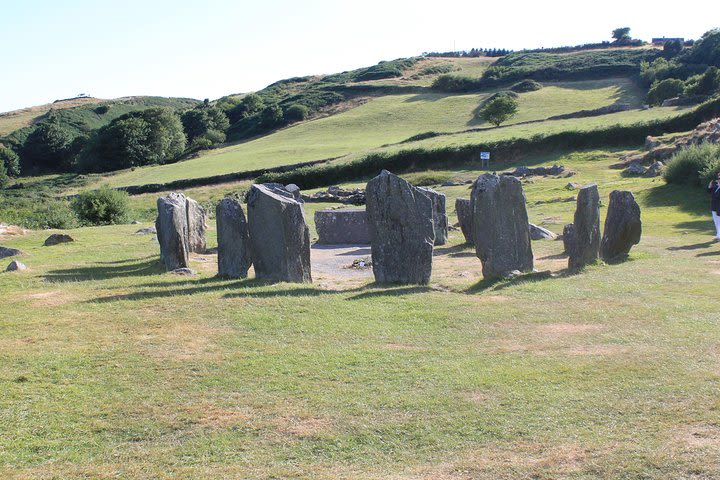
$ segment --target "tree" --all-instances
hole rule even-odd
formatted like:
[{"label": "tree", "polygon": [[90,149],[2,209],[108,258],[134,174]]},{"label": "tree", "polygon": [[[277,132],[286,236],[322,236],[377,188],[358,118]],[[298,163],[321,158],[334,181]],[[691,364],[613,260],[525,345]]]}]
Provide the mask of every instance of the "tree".
[{"label": "tree", "polygon": [[667,58],[671,58],[676,56],[683,50],[683,45],[681,41],[676,39],[671,41],[665,42],[663,49],[663,55]]},{"label": "tree", "polygon": [[495,125],[496,127],[511,118],[517,113],[518,107],[517,101],[509,95],[501,95],[488,102],[480,111],[482,118],[483,118],[490,123]]},{"label": "tree", "polygon": [[281,124],[284,119],[283,109],[278,104],[272,104],[263,109],[261,113],[261,118],[260,123],[262,127],[267,128],[272,128],[277,126]]},{"label": "tree", "polygon": [[678,79],[670,78],[654,83],[648,92],[647,99],[648,104],[653,105],[661,105],[664,100],[676,97],[683,93],[684,87],[684,82]]},{"label": "tree", "polygon": [[710,65],[720,67],[720,29],[714,29],[707,32],[696,42],[694,44],[688,55],[688,63]]},{"label": "tree", "polygon": [[685,93],[692,95],[711,95],[720,90],[720,70],[714,66],[709,66],[703,74],[694,76],[688,79],[685,84]]},{"label": "tree", "polygon": [[306,119],[309,114],[309,110],[307,106],[300,104],[293,104],[288,107],[285,112],[285,118],[289,121],[301,121]]},{"label": "tree", "polygon": [[625,41],[630,40],[630,27],[622,27],[612,30],[612,37],[615,41],[619,43]]},{"label": "tree", "polygon": [[257,94],[252,93],[243,97],[237,105],[231,109],[228,113],[231,122],[234,123],[257,113],[263,109],[264,103],[263,99]]},{"label": "tree", "polygon": [[56,118],[50,117],[47,121],[41,122],[35,130],[29,134],[20,151],[20,156],[24,171],[36,170],[47,171],[69,171],[73,161],[73,134],[63,127]]},{"label": "tree", "polygon": [[20,174],[20,163],[19,156],[10,148],[4,146],[0,143],[0,163],[2,163],[5,168],[8,175],[12,177],[18,177]]},{"label": "tree", "polygon": [[[212,141],[212,144],[225,142],[224,133],[229,127],[229,122],[227,117],[224,112],[215,106],[206,103],[187,111],[182,115],[181,119],[188,142],[192,143],[197,138],[202,137],[206,137]],[[210,131],[214,132],[211,136],[207,136]],[[218,132],[222,134],[222,139],[218,134]]]}]

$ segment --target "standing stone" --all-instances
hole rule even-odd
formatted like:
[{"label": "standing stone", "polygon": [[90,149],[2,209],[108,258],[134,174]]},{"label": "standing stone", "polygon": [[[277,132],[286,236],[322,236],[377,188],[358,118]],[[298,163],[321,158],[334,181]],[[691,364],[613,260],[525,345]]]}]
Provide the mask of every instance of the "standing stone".
[{"label": "standing stone", "polygon": [[448,235],[448,219],[446,211],[446,198],[445,194],[437,191],[428,187],[417,187],[431,199],[433,212],[433,222],[435,233],[435,240],[434,245],[443,245],[447,243]]},{"label": "standing stone", "polygon": [[472,229],[473,225],[471,203],[470,199],[456,198],[455,207],[459,224],[465,239],[466,243],[472,245],[473,243],[473,231]]},{"label": "standing stone", "polygon": [[326,245],[349,244],[370,244],[370,236],[366,212],[363,208],[353,208],[351,209],[329,209],[316,211],[314,218],[317,233],[319,237],[317,243]]},{"label": "standing stone", "polygon": [[569,255],[573,247],[574,241],[574,225],[571,223],[564,226],[563,231],[562,237],[564,249],[564,253]]},{"label": "standing stone", "polygon": [[248,196],[248,213],[250,241],[256,278],[293,282],[311,282],[310,247],[309,231],[301,204],[292,198],[292,194],[284,195],[271,186],[261,185],[253,185]]},{"label": "standing stone", "polygon": [[642,226],[640,208],[631,192],[615,190],[611,192],[600,249],[602,260],[609,261],[623,259],[627,256],[632,246],[638,244],[641,238]]},{"label": "standing stone", "polygon": [[379,175],[368,182],[366,189],[366,205],[371,241],[373,272],[377,283],[428,284],[432,270],[432,256],[435,237],[432,212],[433,204],[427,194],[390,172],[383,170]]},{"label": "standing stone", "polygon": [[248,225],[239,200],[227,197],[220,201],[216,209],[216,215],[218,250],[218,273],[219,277],[236,278],[246,278],[251,264],[250,242]]},{"label": "standing stone", "polygon": [[188,267],[188,256],[189,252],[186,197],[182,194],[170,193],[168,196],[157,199],[158,216],[156,222],[157,239],[160,245],[161,260],[164,264],[167,271]]},{"label": "standing stone", "polygon": [[206,222],[206,213],[203,207],[196,201],[186,196],[187,221],[188,231],[188,239],[189,251],[195,253],[205,253],[207,247],[206,243],[205,232],[207,227]]},{"label": "standing stone", "polygon": [[516,177],[491,174],[483,174],[474,182],[471,199],[474,241],[477,256],[482,262],[483,275],[486,280],[506,277],[513,271],[527,272],[533,270],[533,259],[528,218],[522,184]]},{"label": "standing stone", "polygon": [[599,254],[600,238],[600,229],[599,210],[600,204],[598,188],[596,184],[589,184],[579,190],[573,224],[574,231],[572,248],[569,252],[568,268],[572,271],[576,271],[596,262]]}]

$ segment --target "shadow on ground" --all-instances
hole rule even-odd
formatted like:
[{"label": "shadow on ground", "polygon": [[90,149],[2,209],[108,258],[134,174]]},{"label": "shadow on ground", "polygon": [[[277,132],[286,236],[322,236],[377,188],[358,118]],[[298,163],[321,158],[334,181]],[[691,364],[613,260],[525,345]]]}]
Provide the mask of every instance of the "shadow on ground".
[{"label": "shadow on ground", "polygon": [[140,276],[163,273],[164,271],[158,256],[152,256],[141,259],[129,259],[124,261],[110,262],[99,262],[91,266],[66,269],[54,270],[50,271],[44,276],[44,280],[51,283],[58,282],[77,282],[127,277]]}]

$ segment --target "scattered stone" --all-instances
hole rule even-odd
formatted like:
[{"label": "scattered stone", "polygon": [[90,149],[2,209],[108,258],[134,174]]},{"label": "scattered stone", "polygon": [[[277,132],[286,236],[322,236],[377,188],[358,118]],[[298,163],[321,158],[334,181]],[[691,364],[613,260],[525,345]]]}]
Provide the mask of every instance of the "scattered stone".
[{"label": "scattered stone", "polygon": [[539,176],[549,176],[561,175],[567,172],[564,166],[554,165],[550,167],[538,167],[532,168],[525,166],[521,166],[512,171],[504,172],[501,174],[518,177]]},{"label": "scattered stone", "polygon": [[661,105],[663,107],[683,106],[694,105],[703,101],[708,98],[706,96],[698,95],[689,95],[685,96],[681,96],[668,99],[663,101]]},{"label": "scattered stone", "polygon": [[44,246],[52,246],[57,245],[63,243],[69,243],[75,241],[72,237],[66,234],[52,234],[44,241]]},{"label": "scattered stone", "polygon": [[252,262],[248,223],[238,199],[227,197],[220,201],[216,208],[218,271],[218,276],[229,278],[246,278]]},{"label": "scattered stone", "polygon": [[645,174],[646,170],[645,169],[640,162],[636,161],[632,161],[625,169],[623,173],[627,175],[641,175]]},{"label": "scattered stone", "polygon": [[376,282],[381,283],[428,284],[432,269],[432,254],[435,237],[432,211],[433,207],[432,200],[423,192],[399,177],[383,169],[379,175],[369,181],[366,188],[367,202],[367,214],[371,238],[373,271]]},{"label": "scattered stone", "polygon": [[654,161],[648,168],[645,173],[645,177],[656,177],[661,176],[663,172],[665,167],[664,163],[659,161]]},{"label": "scattered stone", "polygon": [[22,255],[23,253],[19,250],[11,248],[5,247],[0,246],[0,259],[15,256]]},{"label": "scattered stone", "polygon": [[157,238],[160,245],[160,257],[167,271],[173,271],[179,268],[185,268],[189,267],[188,258],[189,252],[186,197],[182,194],[176,193],[171,193],[164,197],[158,198],[157,203],[158,215],[156,221]]},{"label": "scattered stone", "polygon": [[568,266],[571,271],[576,271],[596,262],[599,254],[600,238],[600,217],[599,213],[600,201],[597,185],[593,183],[584,187],[579,191],[573,225],[574,230],[572,247],[569,253],[569,261]]},{"label": "scattered stone", "polygon": [[364,258],[355,259],[351,265],[347,268],[362,270],[364,270],[372,268],[372,260],[366,257]]},{"label": "scattered stone", "polygon": [[647,136],[645,140],[645,149],[650,150],[660,145],[661,143],[657,137],[649,136]]},{"label": "scattered stone", "polygon": [[465,184],[465,182],[461,182],[449,180],[445,180],[447,181],[443,181],[440,185],[444,187],[461,186]]},{"label": "scattered stone", "polygon": [[152,226],[150,227],[145,227],[140,229],[135,232],[136,235],[140,235],[155,234],[157,233],[156,228],[157,227]]},{"label": "scattered stone", "polygon": [[28,267],[24,264],[16,260],[15,260],[10,263],[6,269],[6,271],[23,271],[28,270]]},{"label": "scattered stone", "polygon": [[562,239],[564,247],[564,253],[569,255],[570,251],[572,251],[574,242],[574,225],[571,223],[565,225],[563,229]]},{"label": "scattered stone", "polygon": [[467,244],[473,244],[473,219],[472,215],[471,202],[469,199],[457,198],[455,204],[456,213],[461,230]]},{"label": "scattered stone", "polygon": [[555,240],[557,237],[557,235],[549,230],[543,227],[531,223],[529,224],[530,236],[531,240],[541,240],[546,239]]},{"label": "scattered stone", "polygon": [[446,211],[446,197],[444,193],[437,192],[437,191],[428,187],[416,187],[426,194],[432,200],[433,213],[433,223],[435,231],[435,240],[434,245],[444,245],[447,243],[448,235],[448,219]]},{"label": "scattered stone", "polygon": [[206,249],[206,243],[205,232],[207,228],[206,219],[206,213],[204,208],[196,201],[186,196],[187,221],[188,235],[188,243],[189,251],[193,253],[204,253]]},{"label": "scattered stone", "polygon": [[473,220],[473,232],[476,254],[482,263],[483,275],[486,279],[504,278],[514,270],[525,272],[533,270],[533,256],[531,246],[530,233],[524,193],[521,182],[513,176],[500,176],[493,174],[483,174],[476,181],[472,190],[471,205]]},{"label": "scattered stone", "polygon": [[[5,224],[0,222],[0,236],[14,236],[25,235],[28,231],[18,226]],[[17,183],[13,185],[18,185]]]},{"label": "scattered stone", "polygon": [[366,202],[365,190],[359,189],[346,190],[337,186],[331,186],[324,192],[319,192],[309,195],[301,195],[302,200],[306,202],[328,202],[355,205],[364,205]]},{"label": "scattered stone", "polygon": [[354,208],[350,209],[332,209],[320,210],[315,213],[314,218],[316,228],[318,235],[318,244],[332,245],[343,244],[370,244],[370,235],[366,213],[364,209]]},{"label": "scattered stone", "polygon": [[630,191],[611,191],[609,204],[600,248],[601,256],[605,261],[612,261],[626,258],[633,245],[638,244],[641,238],[642,230],[641,213],[640,208]]},{"label": "scattered stone", "polygon": [[566,190],[576,190],[581,188],[582,186],[582,184],[573,182],[569,182],[565,187]]},{"label": "scattered stone", "polygon": [[256,277],[276,281],[299,282],[311,282],[310,245],[309,230],[306,223],[302,204],[293,199],[291,194],[283,195],[270,186],[262,184],[252,186],[248,196],[248,217],[251,249]]},{"label": "scattered stone", "polygon": [[178,275],[185,276],[191,276],[196,275],[195,271],[189,268],[184,267],[182,268],[178,268],[171,271],[171,273]]},{"label": "scattered stone", "polygon": [[132,225],[137,225],[141,224],[141,222],[137,220],[133,220],[135,221],[131,222]]}]

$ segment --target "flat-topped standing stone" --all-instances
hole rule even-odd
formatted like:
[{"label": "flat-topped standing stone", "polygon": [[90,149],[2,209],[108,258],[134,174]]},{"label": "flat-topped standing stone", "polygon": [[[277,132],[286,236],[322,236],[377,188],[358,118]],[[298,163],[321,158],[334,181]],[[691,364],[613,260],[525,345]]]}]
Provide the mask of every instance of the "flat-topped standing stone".
[{"label": "flat-topped standing stone", "polygon": [[573,225],[573,241],[569,253],[568,268],[573,271],[578,270],[597,261],[599,253],[600,239],[600,227],[599,212],[600,202],[598,189],[596,184],[590,184],[579,189]]},{"label": "flat-topped standing stone", "polygon": [[487,279],[504,278],[514,271],[527,272],[533,270],[533,259],[528,218],[522,184],[517,178],[510,176],[500,176],[493,174],[483,174],[474,182],[471,199],[474,243],[477,256],[482,261],[483,276]]},{"label": "flat-topped standing stone", "polygon": [[602,240],[600,247],[601,257],[606,261],[620,260],[626,257],[633,245],[638,244],[642,234],[641,211],[631,192],[615,190],[611,192]]},{"label": "flat-topped standing stone", "polygon": [[431,199],[433,210],[433,220],[435,235],[435,240],[434,245],[443,245],[447,243],[448,235],[448,219],[446,211],[446,198],[445,194],[437,191],[428,187],[417,187]]},{"label": "flat-topped standing stone", "polygon": [[363,208],[354,208],[352,209],[332,209],[316,211],[314,218],[316,229],[319,237],[317,243],[326,245],[347,244],[370,244],[370,236],[366,212]]},{"label": "flat-topped standing stone", "polygon": [[216,214],[218,249],[218,276],[232,278],[246,278],[250,267],[252,263],[248,225],[239,200],[228,197],[220,201],[216,209]]},{"label": "flat-topped standing stone", "polygon": [[380,283],[425,284],[429,282],[432,270],[432,255],[435,238],[432,212],[433,206],[432,200],[426,194],[390,172],[383,170],[379,175],[368,182],[366,189],[366,204],[371,242],[373,271],[376,281]]},{"label": "flat-topped standing stone", "polygon": [[205,234],[207,228],[206,221],[206,213],[203,207],[196,201],[186,196],[187,221],[188,231],[188,241],[189,251],[195,253],[205,253],[207,248]]},{"label": "flat-topped standing stone", "polygon": [[469,199],[457,198],[455,203],[455,207],[459,224],[464,237],[467,244],[473,245],[473,232],[472,228],[473,224],[472,215],[471,202]]},{"label": "flat-topped standing stone", "polygon": [[183,194],[171,193],[165,197],[158,198],[157,203],[158,215],[156,221],[157,238],[160,245],[160,257],[167,271],[173,271],[179,268],[185,268],[189,267],[188,261],[189,247],[188,243],[187,204],[186,198]]},{"label": "flat-topped standing stone", "polygon": [[293,282],[311,282],[310,245],[309,230],[305,221],[304,212],[301,204],[292,198],[292,194],[284,195],[271,186],[261,185],[253,185],[248,196],[248,213],[250,241],[256,278]]}]

